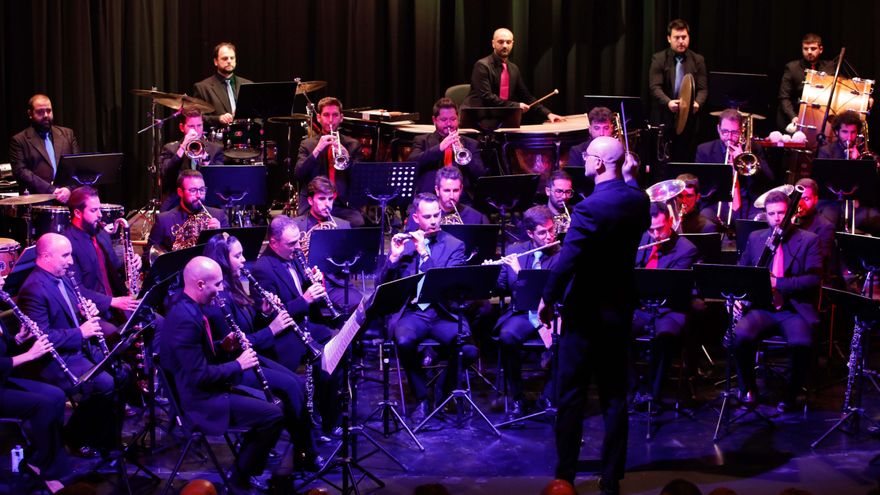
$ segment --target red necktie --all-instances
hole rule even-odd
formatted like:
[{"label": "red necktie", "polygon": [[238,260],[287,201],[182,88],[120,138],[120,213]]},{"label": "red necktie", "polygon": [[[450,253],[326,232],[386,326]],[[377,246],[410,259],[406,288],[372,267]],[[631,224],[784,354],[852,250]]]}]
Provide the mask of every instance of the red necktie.
[{"label": "red necktie", "polygon": [[775,277],[780,278],[784,278],[784,257],[782,245],[780,244],[777,248],[774,255],[771,268],[771,272]]},{"label": "red necktie", "polygon": [[659,245],[653,246],[647,262],[645,266],[646,269],[657,269],[659,260]]},{"label": "red necktie", "polygon": [[507,67],[507,62],[502,63],[502,70],[500,80],[500,84],[499,97],[504,100],[509,100],[509,73]]},{"label": "red necktie", "polygon": [[445,150],[444,155],[444,166],[451,166],[453,162],[453,158],[452,147],[451,145]]},{"label": "red necktie", "polygon": [[203,315],[203,319],[205,331],[209,342],[211,347],[212,354],[216,354],[214,347],[212,333],[210,327],[209,322],[206,316]]},{"label": "red necktie", "polygon": [[107,273],[105,255],[97,241],[96,237],[92,236],[91,238],[93,246],[95,250],[98,263],[99,275],[106,295],[112,296],[112,291]]},{"label": "red necktie", "polygon": [[332,146],[330,146],[327,151],[328,173],[329,179],[335,187],[335,174],[336,170],[334,166],[334,159]]},{"label": "red necktie", "polygon": [[733,174],[734,176],[733,181],[732,198],[731,207],[733,211],[738,211],[741,206],[741,196],[739,180],[739,175],[734,168]]}]

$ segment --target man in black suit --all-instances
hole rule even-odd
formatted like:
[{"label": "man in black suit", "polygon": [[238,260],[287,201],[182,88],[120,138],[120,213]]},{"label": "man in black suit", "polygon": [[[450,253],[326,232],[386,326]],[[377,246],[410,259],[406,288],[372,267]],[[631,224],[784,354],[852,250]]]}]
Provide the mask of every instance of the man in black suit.
[{"label": "man in black suit", "polygon": [[198,429],[208,435],[221,435],[231,426],[246,426],[251,428],[243,437],[231,476],[231,481],[236,488],[248,490],[253,480],[263,472],[270,451],[279,438],[284,415],[278,406],[236,390],[235,386],[241,384],[243,373],[258,365],[258,356],[253,349],[245,350],[234,360],[218,364],[211,363],[219,349],[215,349],[210,327],[203,310],[223,289],[223,279],[220,266],[212,259],[200,256],[188,262],[183,272],[184,288],[173,303],[164,322],[160,347],[161,366],[173,380],[183,411]]},{"label": "man in black suit", "polygon": [[[464,243],[440,229],[441,211],[440,202],[434,194],[420,193],[414,198],[412,219],[419,228],[407,234],[395,236],[392,240],[390,252],[381,267],[377,279],[378,284],[425,272],[431,268],[441,268],[463,265],[465,261]],[[458,330],[458,316],[445,304],[417,304],[410,301],[388,323],[398,347],[399,359],[406,372],[410,388],[418,403],[410,414],[411,421],[416,424],[421,422],[429,410],[427,382],[417,346],[426,338],[430,337],[448,349],[456,338]],[[445,374],[444,391],[449,393],[456,384],[458,375],[457,361],[452,354]],[[465,369],[477,358],[476,346],[466,343],[462,349],[462,365]],[[464,332],[469,333],[468,322],[463,321]]]},{"label": "man in black suit", "polygon": [[[732,218],[751,219],[761,211],[753,206],[754,200],[772,186],[774,178],[772,171],[767,163],[760,146],[754,146],[751,151],[758,159],[757,170],[752,176],[745,176],[734,172],[734,189],[733,200],[730,205],[725,205],[722,209],[721,219]],[[699,145],[696,152],[695,163],[734,163],[737,157],[744,153],[744,148],[741,143],[742,131],[742,115],[735,109],[725,109],[719,116],[719,122],[716,127],[719,138]],[[729,212],[728,208],[732,208],[733,212]]]},{"label": "man in black suit", "polygon": [[[507,28],[498,28],[493,34],[492,43],[493,53],[479,60],[474,64],[471,77],[471,88],[463,106],[476,107],[498,107],[521,108],[524,114],[530,110],[529,104],[533,103],[536,99],[529,91],[524,82],[519,67],[508,59],[514,44],[514,34]],[[552,122],[563,121],[563,118],[553,113],[541,104],[530,107],[537,112],[528,115],[535,115],[535,120],[539,122],[548,120]]]},{"label": "man in black suit", "polygon": [[[337,139],[337,132],[342,121],[342,103],[335,97],[324,97],[317,104],[318,121],[321,126],[322,134],[319,138],[307,137],[300,143],[297,160],[294,170],[295,177],[303,186],[300,193],[299,213],[304,213],[307,208],[307,184],[315,177],[321,175],[329,178],[336,188],[338,193],[337,202],[334,206],[333,214],[350,222],[353,227],[363,226],[364,220],[360,212],[348,206],[349,168],[362,157],[360,143],[355,139],[339,134]],[[336,154],[347,157],[348,164],[345,170],[336,169],[334,158]]]},{"label": "man in black suit", "polygon": [[561,239],[567,231],[570,220],[570,207],[568,206],[574,195],[573,182],[571,177],[564,170],[556,170],[549,175],[545,188],[545,193],[548,198],[546,205],[553,216],[556,236]]},{"label": "man in black suit", "polygon": [[672,161],[687,161],[692,155],[698,126],[696,115],[689,115],[687,126],[681,135],[675,136],[674,129],[681,102],[679,96],[681,81],[685,74],[693,74],[696,92],[691,112],[697,115],[701,107],[705,105],[708,97],[708,72],[703,56],[690,50],[689,26],[687,22],[681,19],[675,19],[667,25],[667,38],[669,48],[653,54],[649,71],[649,88],[652,100],[651,119],[665,125],[667,135],[673,136],[670,152]]},{"label": "man in black suit", "polygon": [[237,63],[236,46],[229,42],[221,42],[213,48],[213,63],[217,70],[215,74],[195,84],[193,92],[193,96],[209,102],[215,109],[214,113],[205,115],[205,122],[212,128],[221,127],[233,123],[236,107],[236,103],[241,85],[254,82],[234,73]]},{"label": "man in black suit", "polygon": [[621,169],[625,159],[624,147],[612,137],[600,137],[593,140],[586,152],[585,174],[597,183],[594,192],[573,209],[571,225],[544,292],[539,312],[542,322],[548,325],[553,319],[554,306],[561,302],[562,332],[559,349],[558,402],[556,437],[558,460],[555,476],[573,483],[582,436],[589,375],[596,372],[600,403],[606,434],[602,448],[601,493],[619,493],[619,481],[624,475],[628,432],[627,391],[627,365],[631,326],[636,295],[633,280],[633,264],[640,237],[650,224],[649,200],[644,192],[628,185],[623,181]]},{"label": "man in black suit", "polygon": [[722,227],[713,214],[712,218],[700,211],[700,199],[701,199],[699,178],[692,174],[680,174],[676,179],[685,182],[685,190],[675,198],[675,205],[679,210],[681,214],[681,232],[686,234],[697,233],[718,233],[722,232]]},{"label": "man in black suit", "polygon": [[[642,237],[640,246],[662,241],[662,244],[639,250],[636,256],[636,267],[651,269],[690,269],[699,257],[699,252],[695,245],[685,238],[679,236],[673,229],[673,219],[665,203],[652,203],[650,209],[651,223],[649,229]],[[651,396],[656,402],[661,399],[662,382],[671,361],[680,345],[680,338],[687,321],[686,309],[677,305],[673,307],[661,307],[656,317],[650,364],[653,381],[650,385]],[[634,314],[634,331],[636,335],[644,334],[651,315],[646,309],[637,309]]]},{"label": "man in black suit", "polygon": [[[223,210],[203,205],[207,191],[202,174],[196,170],[185,169],[181,171],[177,179],[177,195],[181,198],[179,204],[170,210],[161,213],[156,217],[156,221],[151,230],[145,250],[147,253],[152,246],[156,246],[162,252],[172,252],[176,230],[194,215],[202,214],[205,208],[211,217],[206,222],[206,229],[215,229],[230,226]],[[194,245],[196,239],[192,239]]]},{"label": "man in black suit", "polygon": [[[167,143],[163,148],[161,155],[161,172],[163,180],[163,189],[162,194],[166,196],[162,203],[161,211],[167,211],[175,207],[180,199],[175,190],[178,176],[182,168],[196,170],[203,165],[219,165],[224,163],[223,147],[216,143],[205,140],[203,118],[199,111],[191,109],[185,109],[180,118],[179,128],[185,134],[182,140]],[[190,158],[188,152],[193,143],[200,140],[204,145],[202,153],[194,158]]]},{"label": "man in black suit", "polygon": [[[489,224],[489,220],[484,214],[473,208],[460,202],[463,189],[463,178],[459,168],[445,167],[436,172],[434,191],[439,201],[441,212],[440,224],[463,224],[467,225],[484,224]],[[405,221],[405,232],[418,231],[420,227],[413,214],[417,206],[413,204],[408,210],[410,214]]]},{"label": "man in black suit", "polygon": [[[416,137],[408,160],[417,162],[418,166],[415,189],[416,193],[433,191],[437,170],[446,167],[460,168],[464,177],[464,188],[467,196],[472,197],[474,191],[471,189],[478,178],[486,174],[486,170],[481,159],[477,141],[469,137],[458,134],[459,126],[458,110],[455,102],[448,98],[441,98],[433,105],[432,118],[435,128],[435,132]],[[452,149],[457,146],[466,149],[470,154],[470,161],[464,164],[460,164]]]},{"label": "man in black suit", "polygon": [[766,333],[772,331],[781,332],[786,338],[791,357],[791,372],[787,390],[776,408],[782,413],[793,410],[807,376],[813,332],[819,321],[816,305],[822,274],[822,258],[819,246],[819,239],[815,234],[799,229],[780,225],[789,205],[789,196],[777,191],[769,194],[765,201],[765,209],[769,228],[752,232],[740,260],[740,265],[755,266],[759,260],[767,239],[776,227],[785,229],[783,240],[770,262],[770,276],[776,309],[754,308],[747,311],[735,328],[736,337],[734,349],[740,380],[741,399],[748,407],[757,404],[757,386],[754,367],[757,341]]},{"label": "man in black suit", "polygon": [[578,144],[572,147],[569,151],[567,166],[576,166],[580,167],[584,166],[584,160],[583,155],[592,140],[600,136],[612,136],[614,131],[613,114],[607,107],[594,107],[588,114],[589,127],[588,129],[590,137],[587,141]]},{"label": "man in black suit", "polygon": [[[49,340],[63,358],[74,375],[81,376],[103,358],[96,338],[102,335],[100,318],[94,317],[80,323],[80,309],[74,289],[65,274],[73,263],[71,243],[63,235],[48,233],[40,237],[36,246],[37,255],[36,266],[19,290],[18,303],[23,312],[49,336]],[[108,372],[100,372],[97,376],[75,390],[83,397],[67,424],[66,435],[68,443],[83,455],[90,456],[95,453],[91,447],[106,449],[114,448],[115,436],[107,425],[116,424],[113,416],[114,379]],[[57,386],[67,393],[73,393],[72,385],[57,363],[45,357],[40,363],[38,374],[40,379]],[[99,311],[106,311],[107,307],[98,306],[99,295],[85,288],[80,288],[83,297],[95,302]],[[125,372],[120,370],[119,377],[120,383],[125,381]]]},{"label": "man in black suit", "polygon": [[59,202],[66,203],[71,193],[70,188],[53,184],[58,175],[62,155],[80,153],[79,147],[72,129],[54,125],[52,104],[48,97],[42,94],[36,94],[29,99],[27,112],[31,125],[11,138],[9,153],[12,170],[22,193],[25,189],[31,193],[44,194],[52,193]]},{"label": "man in black suit", "polygon": [[805,75],[807,69],[830,73],[834,73],[835,65],[833,61],[819,59],[823,52],[822,38],[818,35],[813,33],[807,33],[801,40],[802,58],[788,62],[785,66],[779,89],[778,96],[779,103],[777,115],[777,125],[780,130],[786,130],[797,123],[799,110],[799,101],[803,94]]},{"label": "man in black suit", "polygon": [[[549,245],[556,241],[556,232],[552,214],[546,206],[535,206],[524,211],[522,225],[530,241],[511,246],[502,261],[503,266],[498,279],[499,296],[512,295],[521,269],[536,269],[551,270],[558,257],[559,248],[555,246],[544,249],[528,255],[522,255],[527,251]],[[535,311],[518,310],[512,302],[507,311],[498,318],[494,329],[498,332],[501,349],[502,365],[507,385],[507,393],[513,400],[513,406],[508,413],[508,419],[514,419],[522,416],[525,412],[525,398],[522,381],[520,347],[525,340],[536,333],[542,327]],[[547,408],[553,400],[553,383],[551,378],[546,385],[538,404]]]}]

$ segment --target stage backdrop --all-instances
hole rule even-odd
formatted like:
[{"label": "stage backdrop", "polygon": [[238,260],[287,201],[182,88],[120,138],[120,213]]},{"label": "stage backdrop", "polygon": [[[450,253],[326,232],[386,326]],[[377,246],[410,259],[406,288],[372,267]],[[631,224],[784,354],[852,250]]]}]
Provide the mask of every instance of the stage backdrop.
[{"label": "stage backdrop", "polygon": [[[474,60],[489,54],[492,30],[507,25],[516,35],[512,59],[520,66],[533,93],[539,97],[557,87],[562,92],[545,103],[558,114],[581,113],[583,94],[647,95],[647,71],[651,53],[666,47],[665,23],[678,16],[691,22],[691,48],[705,56],[710,70],[768,73],[769,120],[775,116],[775,96],[784,63],[800,56],[800,37],[813,30],[825,38],[825,57],[834,57],[844,45],[849,63],[862,78],[875,78],[880,64],[880,3],[869,1],[834,2],[809,0],[777,1],[720,1],[432,0],[3,0],[0,12],[3,42],[0,52],[0,142],[26,126],[26,100],[35,92],[47,93],[53,101],[56,123],[74,128],[83,151],[122,151],[127,155],[122,185],[126,207],[146,201],[151,144],[150,133],[136,133],[150,122],[148,100],[129,94],[135,88],[191,93],[193,83],[212,74],[211,47],[223,40],[237,44],[238,74],[256,81],[326,80],[329,86],[314,96],[337,95],[347,107],[370,106],[421,113],[427,123],[432,103],[449,86],[468,81]],[[8,148],[0,144],[0,161],[8,160]]]}]

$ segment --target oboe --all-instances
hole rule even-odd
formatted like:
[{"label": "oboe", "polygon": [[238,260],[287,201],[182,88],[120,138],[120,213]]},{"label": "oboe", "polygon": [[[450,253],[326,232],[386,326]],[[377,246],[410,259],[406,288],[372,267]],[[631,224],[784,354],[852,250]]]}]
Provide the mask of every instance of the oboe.
[{"label": "oboe", "polygon": [[[242,267],[241,272],[248,280],[252,291],[258,292],[263,300],[265,300],[272,307],[273,311],[277,313],[286,310],[283,306],[275,301],[276,296],[263,288],[249,270]],[[315,342],[310,333],[304,330],[293,321],[291,327],[292,331],[303,343],[310,355],[309,360],[314,361],[320,358],[323,352],[320,346]]]},{"label": "oboe", "polygon": [[[74,272],[68,269],[67,276],[71,283],[78,302],[78,306],[81,313],[85,319],[87,321],[98,316],[98,314],[93,302],[85,298],[80,291]],[[110,355],[110,351],[103,334],[99,332],[95,336],[98,341],[102,354],[106,357]]]},{"label": "oboe", "polygon": [[[222,297],[218,297],[214,299],[217,305],[221,310],[228,324],[235,334],[239,341],[243,351],[250,349],[251,345],[245,334],[238,325]],[[281,406],[281,401],[272,394],[267,380],[259,363],[252,368],[261,385],[267,401],[278,406]]]},{"label": "oboe", "polygon": [[[302,250],[298,249],[294,251],[294,256],[295,260],[306,275],[313,284],[322,283],[316,275],[316,272],[309,267],[304,254]],[[332,302],[328,293],[325,292],[322,298],[325,302],[331,314],[331,318],[335,321],[343,316],[338,310]]]},{"label": "oboe", "polygon": [[[32,334],[38,338],[45,334],[35,322],[22,312],[20,308],[15,304],[11,296],[4,291],[0,291],[0,300],[9,305],[14,314],[28,333]],[[75,388],[79,383],[79,379],[69,369],[65,361],[55,349],[53,345],[49,351],[51,356],[59,366]]]}]

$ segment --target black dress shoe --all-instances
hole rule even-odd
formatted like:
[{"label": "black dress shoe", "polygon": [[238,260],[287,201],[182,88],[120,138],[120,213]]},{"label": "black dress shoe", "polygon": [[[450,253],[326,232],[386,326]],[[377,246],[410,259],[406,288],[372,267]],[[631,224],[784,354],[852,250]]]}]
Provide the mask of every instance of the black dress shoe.
[{"label": "black dress shoe", "polygon": [[428,400],[426,399],[419,402],[415,409],[408,415],[412,423],[418,425],[424,420],[427,415],[429,411],[429,407]]},{"label": "black dress shoe", "polygon": [[295,453],[293,460],[293,470],[297,472],[317,472],[324,466],[325,462],[323,457],[315,453]]}]

